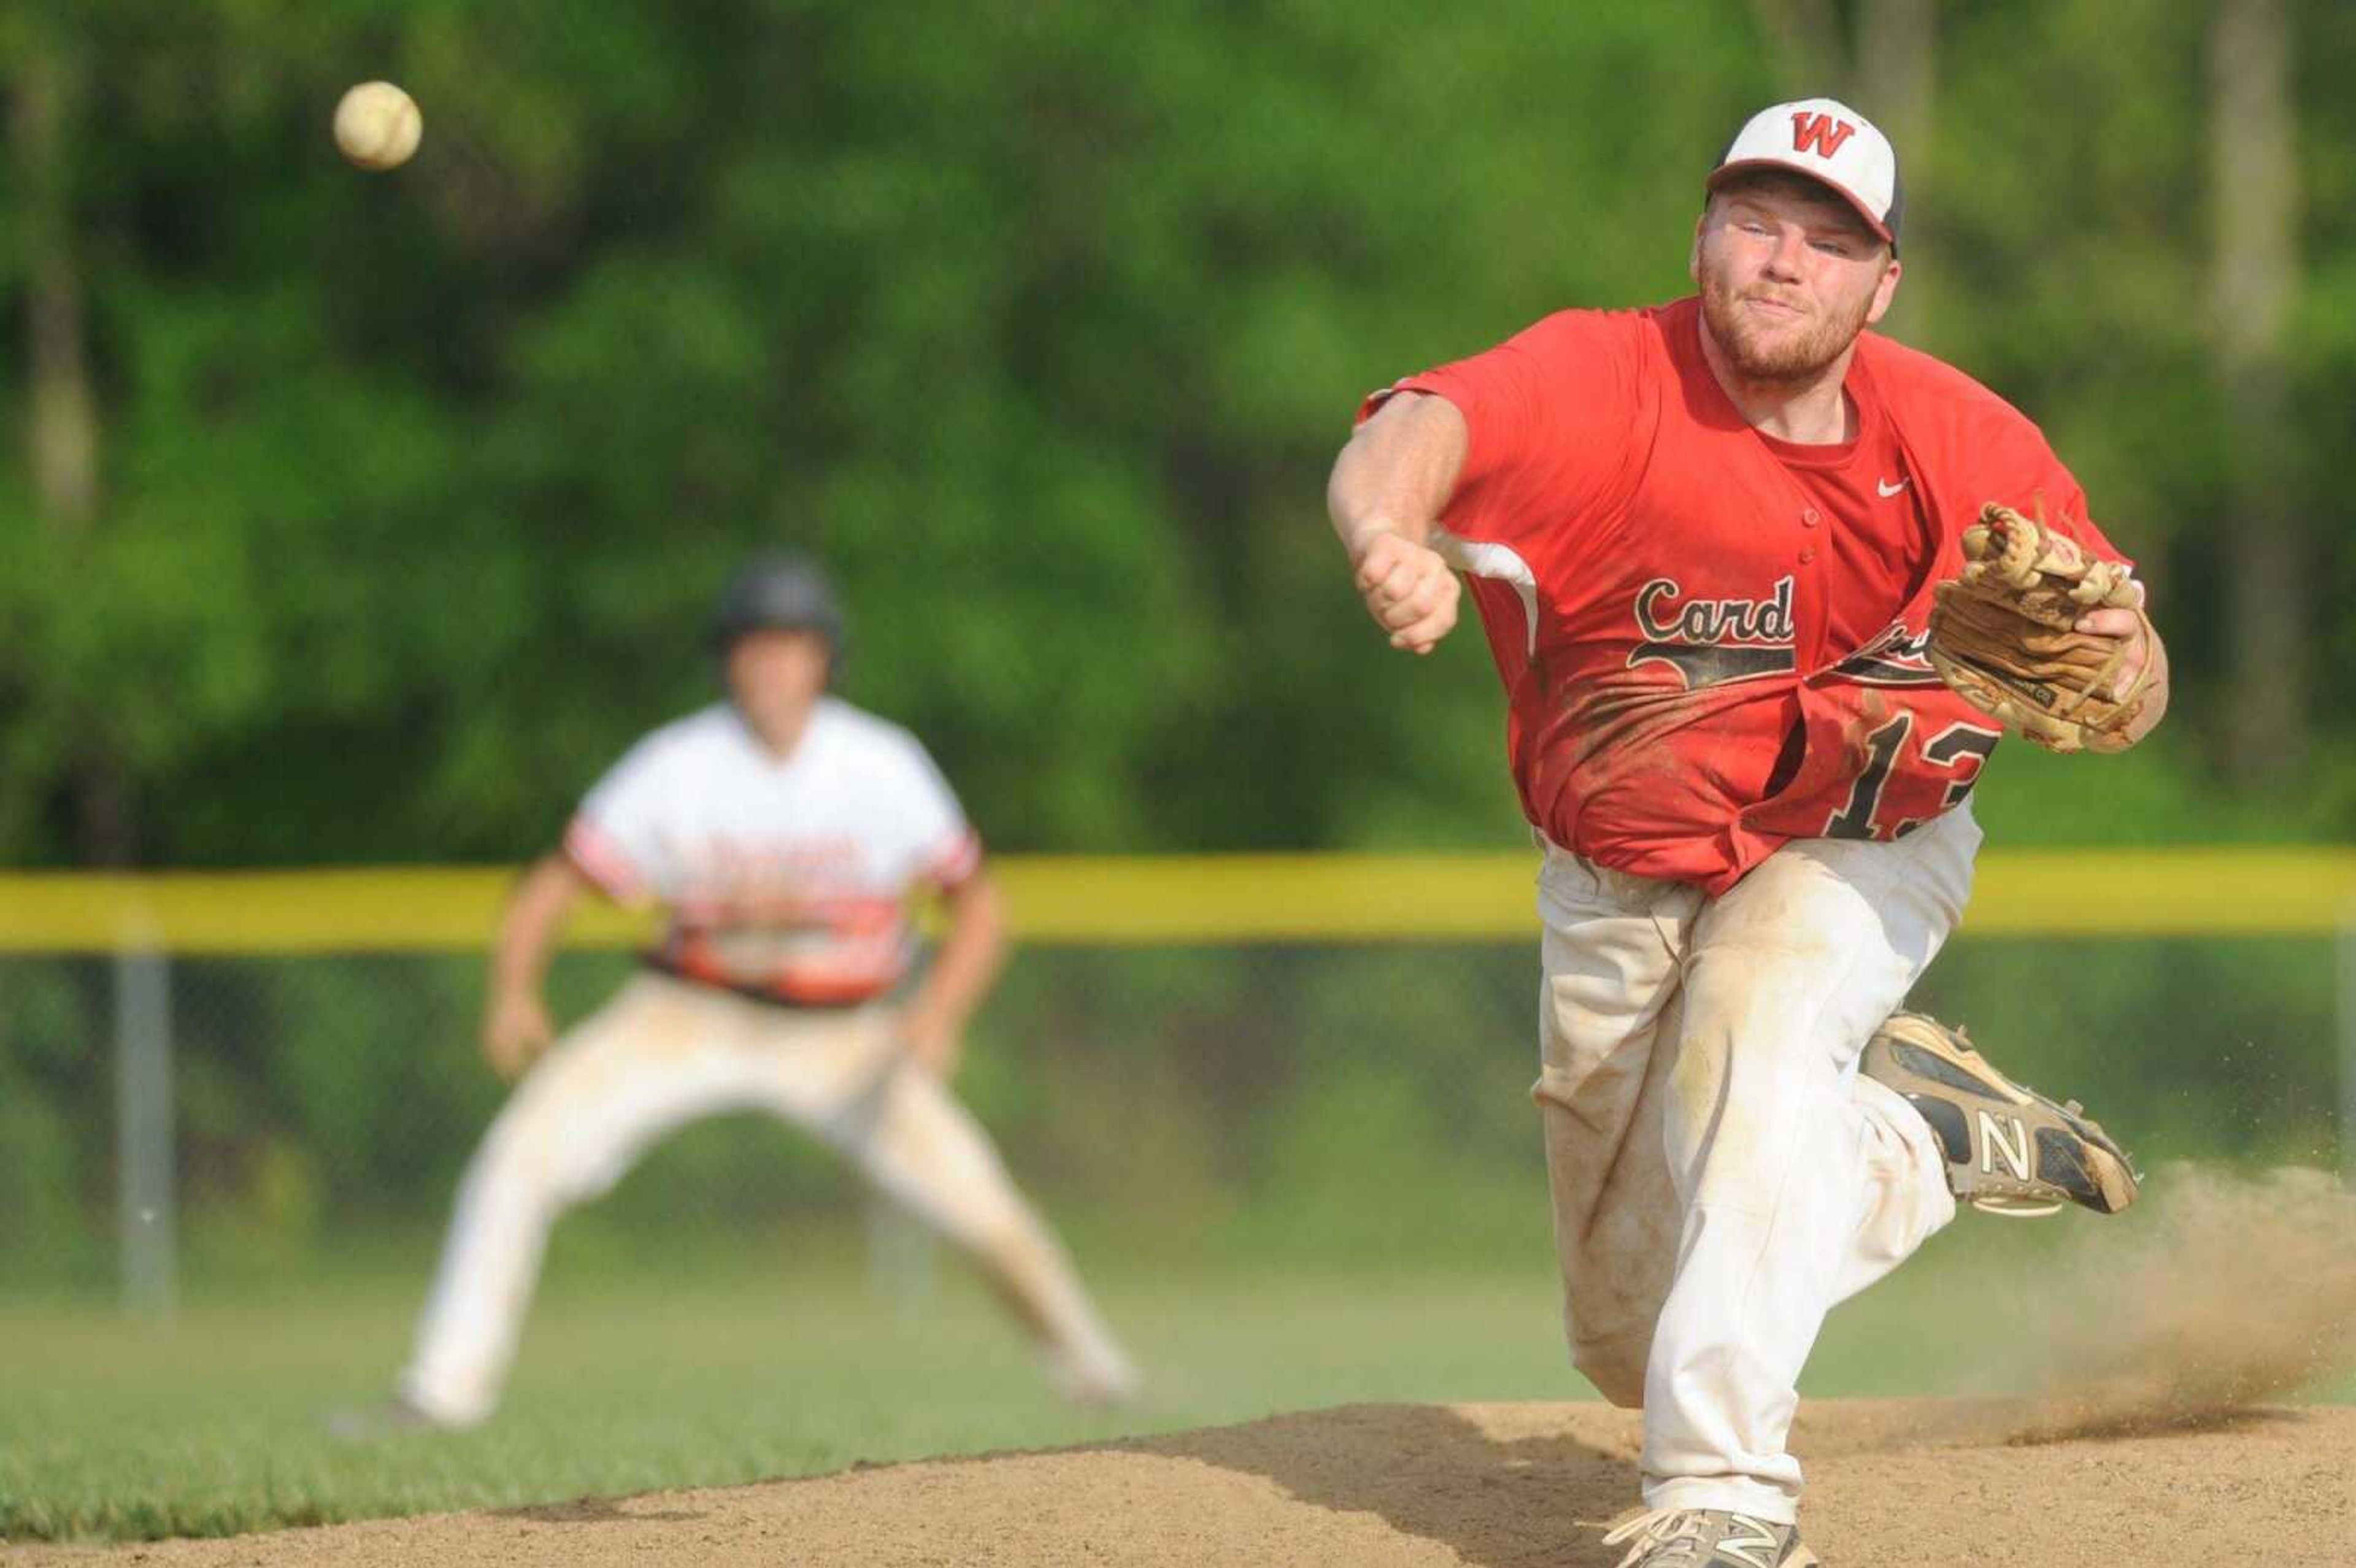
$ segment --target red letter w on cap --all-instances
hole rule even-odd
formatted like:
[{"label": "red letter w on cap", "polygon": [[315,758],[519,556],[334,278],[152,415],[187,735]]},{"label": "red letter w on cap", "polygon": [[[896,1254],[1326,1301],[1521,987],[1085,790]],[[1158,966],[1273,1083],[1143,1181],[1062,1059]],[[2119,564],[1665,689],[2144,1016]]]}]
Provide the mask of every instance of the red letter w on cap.
[{"label": "red letter w on cap", "polygon": [[1809,150],[1811,143],[1819,155],[1828,159],[1834,156],[1847,138],[1854,133],[1856,127],[1847,122],[1836,120],[1828,114],[1803,111],[1793,113],[1794,152]]}]

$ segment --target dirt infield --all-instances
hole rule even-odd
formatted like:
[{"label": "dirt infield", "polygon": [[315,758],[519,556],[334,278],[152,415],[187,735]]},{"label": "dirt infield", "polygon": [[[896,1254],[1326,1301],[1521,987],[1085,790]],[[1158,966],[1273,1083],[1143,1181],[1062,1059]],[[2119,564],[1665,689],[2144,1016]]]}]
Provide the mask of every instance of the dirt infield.
[{"label": "dirt infield", "polygon": [[[2249,1563],[2281,1568],[2356,1563],[2356,1408],[2278,1403],[2356,1366],[2356,1198],[2325,1173],[2286,1169],[2254,1179],[2186,1170],[2161,1186],[2174,1196],[2138,1210],[2136,1224],[2092,1235],[2033,1290],[1990,1288],[1985,1350],[2028,1349],[2030,1399],[1804,1402],[1792,1445],[1806,1468],[1805,1537],[1832,1568],[2075,1568],[2084,1564],[2206,1565]],[[306,1568],[313,1564],[825,1564],[831,1568],[1041,1568],[1235,1564],[1613,1568],[1620,1554],[1601,1545],[1603,1523],[1635,1502],[1639,1416],[1595,1403],[1364,1404],[1077,1448],[865,1467],[812,1478],[196,1541],[106,1548],[26,1547],[0,1552],[0,1566]]]},{"label": "dirt infield", "polygon": [[[1633,1500],[1637,1418],[1597,1404],[1358,1405],[1083,1449],[874,1467],[798,1481],[294,1531],[229,1540],[96,1548],[25,1547],[4,1554],[10,1568],[52,1563],[285,1568],[320,1563],[656,1564],[1001,1565],[1023,1568],[1238,1564],[1610,1568],[1619,1554],[1599,1545],[1600,1524]],[[2163,1426],[2074,1425],[2070,1410],[2051,1404],[1859,1401],[1807,1405],[1794,1442],[1810,1475],[1805,1534],[1832,1568],[2073,1568],[2086,1563],[2344,1564],[2356,1537],[2356,1410],[2261,1407]]]}]

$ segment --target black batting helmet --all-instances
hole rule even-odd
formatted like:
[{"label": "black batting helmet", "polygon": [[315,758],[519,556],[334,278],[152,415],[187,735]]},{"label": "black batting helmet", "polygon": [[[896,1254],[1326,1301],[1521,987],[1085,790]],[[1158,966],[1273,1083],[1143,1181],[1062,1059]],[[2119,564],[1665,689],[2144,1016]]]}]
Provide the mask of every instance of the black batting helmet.
[{"label": "black batting helmet", "polygon": [[837,664],[841,662],[844,630],[843,618],[830,581],[812,560],[797,552],[772,552],[753,557],[734,576],[715,604],[708,632],[712,650],[724,654],[738,639],[755,630],[815,630],[826,638]]}]

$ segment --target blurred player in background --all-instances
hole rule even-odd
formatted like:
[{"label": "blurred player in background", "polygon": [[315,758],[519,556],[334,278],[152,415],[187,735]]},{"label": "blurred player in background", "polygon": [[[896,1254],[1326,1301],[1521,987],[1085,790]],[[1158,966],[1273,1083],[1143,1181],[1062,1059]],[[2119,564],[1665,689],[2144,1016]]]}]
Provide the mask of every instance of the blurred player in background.
[{"label": "blurred player in background", "polygon": [[[394,1411],[413,1422],[461,1427],[485,1420],[498,1403],[552,1222],[568,1207],[605,1192],[657,1138],[701,1117],[761,1109],[833,1143],[879,1187],[969,1255],[1037,1340],[1055,1382],[1076,1403],[1113,1403],[1133,1392],[1134,1372],[1095,1311],[1057,1241],[1016,1189],[986,1133],[948,1091],[966,1021],[993,984],[1003,954],[1001,907],[978,841],[948,785],[915,737],[827,692],[841,656],[842,620],[827,579],[801,557],[756,559],[724,592],[711,630],[728,699],[647,735],[588,793],[558,848],[531,867],[509,901],[495,946],[482,1047],[503,1078],[523,1077],[472,1160]],[[557,1040],[542,995],[543,974],[567,912],[585,892],[669,910],[666,932],[638,974],[596,1013]],[[911,968],[910,900],[936,889],[947,905],[947,931],[930,967],[903,1002],[890,999]]]},{"label": "blurred player in background", "polygon": [[[1894,297],[1902,205],[1896,155],[1879,131],[1843,103],[1815,99],[1765,109],[1744,125],[1709,176],[1688,260],[1698,295],[1644,312],[1563,311],[1479,356],[1407,379],[1372,399],[1333,472],[1328,498],[1367,609],[1397,648],[1425,654],[1455,625],[1462,570],[1510,699],[1509,756],[1526,815],[1544,843],[1540,1102],[1573,1360],[1612,1400],[1644,1409],[1644,1505],[1606,1535],[1631,1568],[1799,1568],[1815,1562],[1795,1528],[1802,1472],[1787,1448],[1801,1371],[1829,1307],[1886,1275],[1967,1203],[2009,1214],[2126,1208],[2137,1184],[2125,1156],[2094,1122],[2007,1079],[1954,1030],[1899,1008],[1962,914],[1981,837],[1967,798],[2000,727],[1944,684],[1924,654],[1934,585],[1960,570],[1962,532],[1989,501],[2039,512],[2094,556],[2113,558],[2078,485],[2029,421],[1954,369],[1866,331]],[[2118,653],[2121,683],[2166,668],[2158,638],[2133,610],[2090,609],[2075,630]],[[2156,724],[2166,703],[2163,674],[2126,740]]]}]

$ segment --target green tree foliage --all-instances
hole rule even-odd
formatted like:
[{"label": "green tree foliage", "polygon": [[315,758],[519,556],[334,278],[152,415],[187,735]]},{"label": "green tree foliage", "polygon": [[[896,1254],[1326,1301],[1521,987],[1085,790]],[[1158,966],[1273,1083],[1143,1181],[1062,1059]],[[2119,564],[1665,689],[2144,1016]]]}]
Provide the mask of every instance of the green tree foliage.
[{"label": "green tree foliage", "polygon": [[[60,527],[11,441],[0,480],[0,855],[19,864],[86,858],[102,784],[129,798],[131,853],[154,864],[514,858],[547,842],[582,785],[636,733],[711,691],[697,629],[710,593],[749,546],[800,541],[837,566],[855,619],[848,692],[925,734],[1001,845],[1098,848],[1497,840],[1514,832],[1494,688],[1473,637],[1411,667],[1364,629],[1321,518],[1323,473],[1364,391],[1569,304],[1635,304],[1677,294],[1702,171],[1734,124],[1778,87],[1755,5],[1713,0],[1629,6],[1116,6],[394,0],[28,0],[0,25],[0,71],[70,68],[61,172],[100,411],[102,501],[89,528]],[[1939,93],[1909,263],[1931,286],[1900,331],[1976,371],[2041,418],[2162,588],[2190,701],[2141,797],[2203,800],[2218,577],[2230,567],[2204,301],[2202,9],[2146,0],[2002,0],[1940,10]],[[2356,366],[2346,13],[2314,0],[2297,8],[2309,226],[2293,490],[2320,522],[2342,510],[2332,469]],[[407,169],[365,176],[337,161],[325,127],[341,89],[372,75],[401,80],[424,106],[425,147]],[[2328,695],[2307,831],[2356,814],[2345,692]],[[2346,664],[2352,549],[2319,525],[2318,675]],[[33,243],[13,224],[0,262],[12,341],[27,317]],[[18,150],[0,205],[30,201],[40,174]],[[29,390],[12,374],[0,417],[21,431]]]}]

